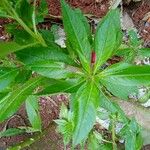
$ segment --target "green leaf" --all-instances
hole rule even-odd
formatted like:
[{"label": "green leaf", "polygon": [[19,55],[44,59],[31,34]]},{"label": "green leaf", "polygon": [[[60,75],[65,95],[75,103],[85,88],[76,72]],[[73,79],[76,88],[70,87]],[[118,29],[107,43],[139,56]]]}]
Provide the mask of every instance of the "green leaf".
[{"label": "green leaf", "polygon": [[150,83],[150,66],[143,66],[133,65],[126,63],[117,63],[119,64],[115,64],[109,67],[102,72],[102,78],[100,79],[101,81],[104,80],[112,84],[117,84],[115,83],[125,86],[125,85],[132,86],[149,85]]},{"label": "green leaf", "polygon": [[48,16],[48,10],[47,1],[45,0],[41,0],[40,3],[40,4],[37,8],[36,22],[37,24],[44,21],[44,18],[47,14]]},{"label": "green leaf", "polygon": [[73,116],[71,111],[68,111],[67,107],[63,104],[61,107],[59,118],[60,119],[58,119],[54,121],[58,124],[58,128],[57,128],[59,132],[63,135],[64,144],[67,145],[70,141],[72,137],[74,125],[73,124],[72,118]]},{"label": "green leaf", "polygon": [[39,93],[37,94],[40,95],[44,95],[58,93],[65,93],[63,92],[68,93],[73,93],[77,92],[77,91],[81,85],[83,81],[82,80],[70,79],[68,80],[55,80],[51,83],[53,84],[51,84],[42,91]]},{"label": "green leaf", "polygon": [[87,19],[82,13],[80,9],[76,9],[76,11],[75,9],[76,13],[82,21],[86,30],[88,37],[89,40],[91,45],[92,45],[93,39],[92,38],[92,34],[90,24],[89,24]]},{"label": "green leaf", "polygon": [[18,73],[18,69],[14,68],[12,68],[0,67],[0,92],[1,92],[9,86],[11,82],[13,82],[16,77]]},{"label": "green leaf", "polygon": [[38,99],[36,96],[29,96],[26,100],[26,109],[28,117],[28,118],[33,128],[38,130],[41,131],[41,120],[39,112]]},{"label": "green leaf", "polygon": [[139,45],[140,47],[141,42],[138,38],[138,36],[136,32],[132,29],[132,31],[131,29],[128,33],[129,37],[129,42],[130,46],[137,48]]},{"label": "green leaf", "polygon": [[25,131],[21,129],[15,128],[11,128],[4,131],[1,131],[0,134],[0,138],[4,137],[8,137],[13,136],[24,133]]},{"label": "green leaf", "polygon": [[3,57],[10,53],[11,53],[18,50],[20,47],[21,46],[14,42],[0,42],[0,57]]},{"label": "green leaf", "polygon": [[31,133],[31,134],[35,132],[39,132],[39,129],[36,129],[32,127],[22,126],[21,126],[17,128],[24,130],[25,130],[26,133]]},{"label": "green leaf", "polygon": [[112,150],[113,148],[111,143],[106,143],[108,144],[101,144],[100,146],[101,150]]},{"label": "green leaf", "polygon": [[136,144],[136,136],[131,133],[129,132],[131,131],[127,131],[130,133],[127,133],[125,140],[125,150],[137,150],[136,147],[135,142]]},{"label": "green leaf", "polygon": [[96,32],[94,45],[94,49],[96,53],[97,59],[96,61],[95,72],[98,70],[99,70],[99,66],[100,66],[106,62],[108,58],[109,58],[115,53],[117,49],[120,45],[122,41],[122,35],[120,21],[120,14],[118,10],[119,9],[114,9],[116,10],[111,10],[104,18],[99,24]]},{"label": "green leaf", "polygon": [[11,18],[1,6],[0,7],[0,17],[3,18]]},{"label": "green leaf", "polygon": [[129,63],[133,63],[134,60],[137,55],[137,51],[136,51],[132,48],[124,48],[122,49],[118,49],[118,51],[116,53],[117,56],[123,57],[123,61]]},{"label": "green leaf", "polygon": [[138,94],[138,87],[136,86],[134,86],[126,84],[127,85],[123,84],[125,85],[119,84],[118,82],[114,83],[116,82],[111,83],[111,80],[105,80],[105,79],[103,80],[102,78],[101,82],[107,89],[109,91],[115,96],[125,100],[129,99],[129,95],[132,94],[136,94],[134,93]]},{"label": "green leaf", "polygon": [[70,141],[72,136],[73,130],[73,125],[71,121],[63,119],[59,119],[54,121],[56,122],[58,126],[58,130],[63,136],[63,140],[65,145],[67,145]]},{"label": "green leaf", "polygon": [[100,147],[100,143],[102,142],[102,138],[103,139],[101,134],[96,131],[92,133],[91,133],[88,138],[88,150],[96,150],[100,149],[101,145]]},{"label": "green leaf", "polygon": [[21,84],[26,82],[32,75],[32,71],[28,70],[26,70],[23,68],[24,69],[20,69],[19,72],[19,73],[15,79],[15,83],[17,84]]},{"label": "green leaf", "polygon": [[42,61],[41,61],[39,62],[38,62],[31,64],[27,66],[30,70],[34,71],[39,74],[46,77],[56,79],[60,79],[69,78],[69,77],[73,78],[77,76],[81,73],[79,69],[80,68],[76,68],[72,66],[66,65],[65,63],[59,62]]},{"label": "green leaf", "polygon": [[59,118],[62,119],[68,119],[68,121],[70,117],[69,116],[69,112],[67,107],[63,102],[60,109],[60,111]]},{"label": "green leaf", "polygon": [[15,90],[14,91],[10,93],[0,101],[0,122],[4,121],[6,119],[11,116],[18,110],[21,105],[26,99],[30,94],[32,94],[33,91],[41,81],[42,78],[34,78],[27,81],[27,82],[20,87]]},{"label": "green leaf", "polygon": [[54,36],[52,32],[48,30],[44,30],[42,29],[38,31],[41,33],[41,34],[43,38],[47,44],[47,45],[51,47],[52,45],[56,45],[54,43]]},{"label": "green leaf", "polygon": [[33,6],[26,0],[19,0],[16,4],[15,9],[20,18],[30,27],[34,26],[32,24],[32,20]]},{"label": "green leaf", "polygon": [[146,57],[150,57],[150,48],[138,48],[135,50],[132,48],[122,48],[124,49],[119,49],[116,54],[119,56],[123,57],[126,62],[130,62],[131,59],[133,62],[133,58],[137,59],[141,60],[139,59],[144,59]]},{"label": "green leaf", "polygon": [[134,49],[130,48],[126,48],[122,47],[124,48],[119,48],[117,52],[116,53],[117,56],[123,57],[127,57],[128,54],[132,52],[131,51]]},{"label": "green leaf", "polygon": [[69,7],[69,5],[63,0],[61,0],[62,12],[64,28],[66,33],[67,39],[69,41],[69,45],[70,43],[72,49],[77,53],[84,68],[84,69],[88,70],[89,68],[90,59],[91,55],[91,48],[90,43],[88,39],[89,39],[89,34],[87,32],[87,27],[85,26],[85,22],[83,22],[83,17],[81,17],[81,13],[76,13],[76,11],[75,11]]},{"label": "green leaf", "polygon": [[125,150],[140,150],[142,146],[142,142],[141,142],[142,140],[140,134],[140,130],[141,130],[139,126],[135,120],[136,119],[132,119],[131,121],[122,128],[119,134],[119,135],[125,139]]},{"label": "green leaf", "polygon": [[13,52],[19,51],[28,47],[31,47],[37,45],[37,43],[32,43],[25,45],[22,46],[18,44],[15,42],[0,42],[0,58],[2,58],[9,54]]},{"label": "green leaf", "polygon": [[14,23],[12,23],[7,25],[6,26],[6,31],[12,35],[13,39],[13,41],[20,45],[25,45],[37,42],[34,40],[34,39],[29,33],[22,29],[18,29],[18,24]]},{"label": "green leaf", "polygon": [[76,109],[72,112],[74,112],[74,121],[75,127],[73,137],[73,145],[77,145],[78,144],[87,137],[95,122],[96,116],[96,109],[99,105],[99,91],[96,85],[92,82],[93,83],[86,82],[86,83],[82,85],[80,89],[78,91],[75,98],[75,105],[74,109]]},{"label": "green leaf", "polygon": [[[10,0],[9,2],[12,7],[15,8],[18,2],[20,2],[20,0]],[[7,1],[9,0],[4,0]]]},{"label": "green leaf", "polygon": [[51,47],[35,47],[23,49],[23,50],[16,53],[16,54],[20,61],[21,61],[26,64],[30,64],[35,63],[41,61],[54,61],[65,62],[67,64],[75,65],[74,61],[66,54],[62,51],[63,50],[59,48],[54,46],[49,46]]},{"label": "green leaf", "polygon": [[136,150],[141,150],[143,145],[143,141],[142,134],[140,133],[138,133],[136,137]]},{"label": "green leaf", "polygon": [[3,99],[7,94],[8,96],[8,91],[0,93],[0,99]]},{"label": "green leaf", "polygon": [[150,48],[142,48],[138,50],[138,55],[141,56],[146,57],[150,57]]},{"label": "green leaf", "polygon": [[101,91],[100,97],[101,95],[100,99],[101,103],[101,107],[102,107],[108,111],[114,114],[118,113],[119,118],[120,116],[121,121],[126,123],[128,121],[125,114],[118,104],[114,102],[103,93],[103,91]]},{"label": "green leaf", "polygon": [[58,40],[59,39],[59,35],[58,31],[60,27],[58,27],[60,26],[55,24],[51,26],[51,30],[50,28],[52,35],[53,33],[54,40]]}]

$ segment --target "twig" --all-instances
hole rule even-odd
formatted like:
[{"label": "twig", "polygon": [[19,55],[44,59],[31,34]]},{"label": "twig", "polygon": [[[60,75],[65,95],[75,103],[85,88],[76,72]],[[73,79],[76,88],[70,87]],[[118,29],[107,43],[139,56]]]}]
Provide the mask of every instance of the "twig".
[{"label": "twig", "polygon": [[111,129],[112,133],[112,142],[113,150],[116,150],[117,149],[116,140],[116,135],[115,131],[116,125],[116,117],[115,115],[115,119],[113,115],[112,122],[112,131]]},{"label": "twig", "polygon": [[[62,20],[62,16],[61,15],[57,16],[55,15],[49,14],[44,18],[47,19],[58,19]],[[94,17],[94,18],[98,18],[98,17],[92,14],[84,14],[85,17],[89,18]]]}]

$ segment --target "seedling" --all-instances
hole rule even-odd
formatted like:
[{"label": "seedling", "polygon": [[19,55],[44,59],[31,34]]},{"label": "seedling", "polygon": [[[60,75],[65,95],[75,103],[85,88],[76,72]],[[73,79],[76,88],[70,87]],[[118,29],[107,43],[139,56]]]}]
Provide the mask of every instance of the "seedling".
[{"label": "seedling", "polygon": [[[70,102],[70,109],[62,108],[66,111],[65,115],[59,115],[61,116],[60,120],[55,121],[59,124],[59,131],[64,135],[64,143],[68,145],[69,141],[73,147],[86,141],[91,133],[96,120],[97,110],[98,106],[104,108],[112,114],[117,114],[118,118],[127,126],[126,130],[120,135],[124,137],[125,141],[126,150],[131,150],[128,145],[138,145],[138,149],[140,149],[142,144],[139,144],[139,128],[136,122],[128,119],[115,101],[118,98],[128,100],[128,95],[133,92],[137,91],[139,86],[144,85],[150,85],[150,66],[145,65],[139,66],[132,63],[123,61],[104,68],[102,67],[107,61],[110,58],[116,54],[122,42],[122,34],[120,22],[120,13],[118,9],[110,10],[106,16],[101,20],[97,28],[96,33],[93,39],[88,22],[79,9],[74,10],[63,0],[61,0],[63,23],[67,39],[66,42],[67,49],[61,48],[54,43],[54,39],[51,32],[44,30],[41,31],[36,28],[34,19],[31,28],[27,27],[11,5],[5,0],[3,0],[2,3],[8,15],[17,21],[35,42],[35,44],[25,37],[21,37],[22,39],[26,39],[28,44],[21,46],[16,40],[11,46],[12,51],[10,51],[10,43],[2,43],[0,47],[3,52],[1,56],[3,58],[9,53],[15,50],[16,59],[18,63],[13,66],[4,66],[0,68],[0,90],[1,94],[0,107],[0,123],[13,115],[18,110],[22,103],[26,100],[27,111],[32,127],[41,130],[39,115],[37,112],[38,107],[34,99],[42,95],[47,95],[59,93],[68,93],[71,95]],[[111,150],[113,144],[113,149],[116,149],[114,128],[113,130],[113,140],[108,145]],[[27,72],[23,75],[27,76],[22,79],[21,75],[22,71]],[[132,128],[132,133],[127,134],[130,128]],[[137,147],[133,147],[132,150],[137,150]],[[35,14],[34,8],[31,12]],[[33,119],[33,112],[34,112],[35,119]],[[5,7],[9,5],[9,10]],[[38,86],[41,90],[36,90]],[[131,127],[136,126],[135,130]],[[26,0],[22,0],[23,2],[27,2]],[[18,77],[22,80],[18,81]],[[101,146],[106,148],[106,145]]]}]

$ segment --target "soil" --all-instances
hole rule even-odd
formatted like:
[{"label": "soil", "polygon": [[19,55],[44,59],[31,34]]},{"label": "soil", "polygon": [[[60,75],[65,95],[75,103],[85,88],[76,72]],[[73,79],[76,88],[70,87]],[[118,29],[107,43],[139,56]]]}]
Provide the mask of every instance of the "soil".
[{"label": "soil", "polygon": [[146,0],[145,0],[141,2],[134,4],[136,3],[129,3],[131,4],[127,6],[126,5],[125,10],[126,8],[129,13],[135,25],[139,32],[139,33],[144,41],[144,46],[146,47],[150,47],[150,24],[148,20],[149,20],[150,16],[148,18],[144,19],[146,15],[146,14],[150,12],[150,1]]},{"label": "soil", "polygon": [[4,27],[4,26],[10,22],[12,21],[8,19],[0,19],[0,41],[3,40],[7,41],[9,39],[9,35],[5,32]]},{"label": "soil", "polygon": [[[49,123],[50,125],[53,121],[53,120],[58,118],[59,112],[60,107],[63,101],[66,105],[68,102],[67,97],[63,95],[56,95],[58,96],[48,97],[44,97],[40,98],[39,102],[40,106],[40,112],[42,120],[42,123],[43,129],[48,128],[47,133],[47,134],[38,141],[30,146],[29,148],[26,148],[26,150],[63,150],[63,145],[61,137],[55,130],[57,126],[53,125],[50,129],[49,127]],[[144,46],[150,47],[150,26],[146,26],[146,24],[147,20],[143,20],[144,16],[149,12],[150,12],[150,5],[148,1],[144,0],[144,1],[134,4],[136,3],[130,3],[129,5],[125,5],[124,7],[129,13],[135,25],[138,30],[144,41]],[[109,8],[109,0],[68,0],[69,3],[75,8],[79,8],[86,14],[91,14],[96,17],[99,18],[103,17],[107,12]],[[27,118],[24,105],[23,104],[21,108],[20,109],[12,118],[1,124],[0,125],[0,132],[5,126],[8,128],[22,126],[29,126],[30,124]],[[0,149],[3,148],[7,148],[5,147],[11,146],[25,140],[26,139],[33,136],[32,134],[24,134],[20,135],[6,138],[1,138],[0,141]],[[49,14],[58,17],[58,21],[55,22],[59,22],[59,16],[61,16],[60,1],[58,0],[47,0],[49,8]],[[8,40],[9,38],[8,34],[6,33],[3,26],[11,21],[7,19],[0,19],[0,40]],[[51,24],[50,22],[39,25],[45,28],[49,28]],[[150,150],[150,145],[148,145],[143,148],[143,150]]]},{"label": "soil", "polygon": [[[76,8],[80,8],[84,13],[88,14],[92,14],[98,17],[103,17],[107,12],[109,8],[109,0],[67,0],[68,3],[71,4],[72,7]],[[56,16],[60,16],[61,14],[60,4],[60,0],[47,0],[49,7],[49,13]]]},{"label": "soil", "polygon": [[142,150],[150,150],[150,145],[145,145],[147,146],[144,146]]}]

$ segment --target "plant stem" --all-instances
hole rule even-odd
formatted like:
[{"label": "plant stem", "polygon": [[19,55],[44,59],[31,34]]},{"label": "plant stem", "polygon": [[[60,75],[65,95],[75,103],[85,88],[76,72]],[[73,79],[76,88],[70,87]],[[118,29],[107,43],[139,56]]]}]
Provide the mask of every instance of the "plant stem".
[{"label": "plant stem", "polygon": [[33,8],[33,12],[32,16],[33,28],[36,35],[38,32],[36,26],[36,0],[34,0]]},{"label": "plant stem", "polygon": [[74,147],[72,145],[71,150],[74,150]]},{"label": "plant stem", "polygon": [[3,5],[5,9],[6,9],[8,14],[14,18],[26,31],[34,38],[43,46],[46,47],[47,46],[42,36],[40,35],[42,34],[37,33],[39,34],[34,33],[23,21],[21,18],[20,20],[20,18],[14,9],[9,3],[7,0],[3,0]]},{"label": "plant stem", "polygon": [[81,150],[84,150],[84,142],[83,142],[79,145],[81,146]]},{"label": "plant stem", "polygon": [[66,150],[66,145],[64,145],[64,150]]},{"label": "plant stem", "polygon": [[111,143],[112,145],[112,142],[110,141],[108,141],[104,139],[101,140],[106,143]]},{"label": "plant stem", "polygon": [[116,142],[115,129],[116,125],[114,124],[116,124],[114,118],[112,118],[112,140],[113,144],[112,142],[113,148],[113,150],[116,150],[117,148]]},{"label": "plant stem", "polygon": [[24,28],[27,32],[41,44],[42,44],[42,46],[46,47],[47,46],[44,40],[40,34],[35,34],[23,21],[17,16],[15,16],[16,21]]},{"label": "plant stem", "polygon": [[74,150],[74,146],[72,142],[71,146],[71,150]]}]

